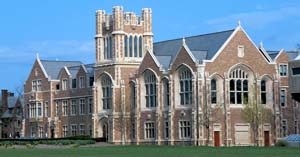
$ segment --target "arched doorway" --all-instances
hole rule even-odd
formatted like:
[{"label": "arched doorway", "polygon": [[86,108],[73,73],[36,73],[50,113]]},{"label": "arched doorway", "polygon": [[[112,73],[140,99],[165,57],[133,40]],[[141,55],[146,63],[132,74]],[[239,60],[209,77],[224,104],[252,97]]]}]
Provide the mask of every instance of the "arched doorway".
[{"label": "arched doorway", "polygon": [[108,127],[109,129],[108,124],[108,120],[105,116],[104,118],[101,118],[99,122],[100,125],[99,130],[100,136],[98,137],[102,138],[103,141],[106,142],[108,141],[108,129],[109,131]]}]

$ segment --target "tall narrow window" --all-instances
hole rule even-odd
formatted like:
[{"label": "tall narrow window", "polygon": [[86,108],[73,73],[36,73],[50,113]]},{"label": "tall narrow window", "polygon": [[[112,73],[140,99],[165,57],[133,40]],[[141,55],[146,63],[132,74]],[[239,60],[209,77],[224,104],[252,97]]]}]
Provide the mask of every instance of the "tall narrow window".
[{"label": "tall narrow window", "polygon": [[267,81],[263,80],[261,82],[261,104],[266,104],[266,82]]},{"label": "tall narrow window", "polygon": [[135,139],[136,138],[136,134],[135,123],[133,123],[131,124],[132,134],[132,139]]},{"label": "tall narrow window", "polygon": [[42,81],[41,80],[37,80],[37,91],[41,91],[42,89]]},{"label": "tall narrow window", "polygon": [[134,57],[137,57],[138,55],[138,46],[137,48],[138,45],[137,36],[134,36]]},{"label": "tall narrow window", "polygon": [[216,79],[212,79],[211,82],[211,102],[212,104],[216,104],[217,102],[217,88]]},{"label": "tall narrow window", "polygon": [[286,90],[285,89],[281,89],[280,92],[280,99],[281,107],[286,107]]},{"label": "tall narrow window", "polygon": [[169,84],[169,80],[165,79],[163,79],[163,94],[164,96],[163,97],[164,107],[169,107],[170,105],[170,93]]},{"label": "tall narrow window", "polygon": [[169,122],[167,121],[165,121],[164,130],[164,138],[167,139],[169,138],[169,129],[170,131],[169,126]]},{"label": "tall narrow window", "polygon": [[33,80],[32,83],[32,91],[37,91],[37,80]]},{"label": "tall narrow window", "polygon": [[230,81],[229,85],[230,93],[230,103],[233,104],[247,104],[248,102],[248,75],[244,70],[240,69],[236,69],[230,72]]},{"label": "tall narrow window", "polygon": [[108,40],[106,36],[104,39],[104,57],[103,55],[104,59],[107,59],[108,43]]},{"label": "tall narrow window", "polygon": [[76,124],[72,124],[71,127],[71,132],[72,136],[75,136],[77,133],[77,125]]},{"label": "tall narrow window", "polygon": [[131,104],[132,110],[135,110],[136,108],[136,91],[135,84],[133,83],[129,84],[131,85]]},{"label": "tall narrow window", "polygon": [[64,100],[63,102],[62,100],[62,112],[63,116],[67,116],[68,114],[68,109],[67,111],[68,107],[68,103],[67,105],[68,101]]},{"label": "tall narrow window", "polygon": [[156,77],[153,72],[149,71],[151,70],[146,70],[144,74],[144,77],[146,92],[145,91],[146,95],[145,94],[146,101],[146,107],[150,108],[152,107],[156,107],[157,102],[156,93]]},{"label": "tall narrow window", "polygon": [[65,125],[63,127],[63,137],[67,137],[68,135],[68,127],[69,126]]},{"label": "tall narrow window", "polygon": [[141,40],[143,40],[141,36],[139,38],[139,57],[142,57],[143,53],[143,41]]},{"label": "tall narrow window", "polygon": [[94,83],[94,76],[90,76],[89,79],[89,86],[92,87]]},{"label": "tall narrow window", "polygon": [[59,116],[59,106],[57,100],[55,103],[55,115],[58,116]]},{"label": "tall narrow window", "polygon": [[79,88],[84,88],[85,86],[85,77],[80,77],[79,82]]},{"label": "tall narrow window", "polygon": [[39,101],[38,103],[38,117],[41,117],[42,115],[42,105]]},{"label": "tall narrow window", "polygon": [[109,38],[109,52],[108,50],[109,55],[109,59],[113,58],[113,39],[111,35]]},{"label": "tall narrow window", "polygon": [[111,109],[112,105],[112,82],[109,76],[107,75],[103,75],[101,78],[102,94],[102,99],[103,109]]},{"label": "tall narrow window", "polygon": [[85,131],[86,131],[85,124],[80,124],[79,131],[80,135],[85,135],[86,134]]},{"label": "tall narrow window", "polygon": [[76,115],[77,111],[77,105],[76,100],[72,100],[71,103],[71,115]]},{"label": "tall narrow window", "polygon": [[48,115],[49,113],[48,114],[49,110],[48,102],[46,100],[45,105],[45,117],[46,117],[50,116]]},{"label": "tall narrow window", "polygon": [[91,98],[89,98],[88,112],[90,114],[94,113],[93,112],[93,99]]},{"label": "tall narrow window", "polygon": [[63,79],[62,82],[62,90],[67,90],[67,79]]},{"label": "tall narrow window", "polygon": [[131,36],[129,36],[129,57],[133,57],[133,37]]},{"label": "tall narrow window", "polygon": [[77,88],[77,79],[75,78],[73,79],[72,80],[72,86],[73,90],[75,88]]},{"label": "tall narrow window", "polygon": [[281,129],[282,137],[286,137],[287,135],[287,120],[282,120],[282,125]]},{"label": "tall narrow window", "polygon": [[80,105],[79,103],[80,108],[79,106],[79,111],[80,115],[82,115],[86,114],[86,110],[85,99],[80,99]]},{"label": "tall narrow window", "polygon": [[192,104],[192,74],[190,70],[188,68],[184,67],[182,68],[181,68],[179,72],[180,92],[180,104],[183,105],[188,105]]},{"label": "tall narrow window", "polygon": [[128,39],[127,35],[125,35],[124,40],[124,49],[125,57],[128,57]]}]

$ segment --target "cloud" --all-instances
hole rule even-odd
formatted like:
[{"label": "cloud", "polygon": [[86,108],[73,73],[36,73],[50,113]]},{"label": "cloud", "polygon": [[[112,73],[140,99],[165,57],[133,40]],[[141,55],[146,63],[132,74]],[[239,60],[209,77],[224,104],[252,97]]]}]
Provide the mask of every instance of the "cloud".
[{"label": "cloud", "polygon": [[38,53],[41,59],[49,59],[72,60],[79,60],[85,62],[93,62],[94,56],[94,42],[92,41],[65,40],[64,40],[57,41],[34,41],[23,43],[24,44],[8,47],[10,46],[0,46],[0,59],[3,64],[11,63],[12,64],[16,63],[23,64],[31,63],[37,53]]},{"label": "cloud", "polygon": [[288,6],[282,7],[278,9],[266,10],[262,10],[265,9],[261,6],[257,6],[257,10],[251,12],[247,12],[235,14],[233,14],[226,16],[214,19],[209,20],[205,22],[206,24],[215,26],[220,27],[232,27],[232,24],[236,24],[239,20],[250,28],[257,29],[262,29],[282,21],[289,19],[295,19],[300,17],[300,7],[298,6]]}]

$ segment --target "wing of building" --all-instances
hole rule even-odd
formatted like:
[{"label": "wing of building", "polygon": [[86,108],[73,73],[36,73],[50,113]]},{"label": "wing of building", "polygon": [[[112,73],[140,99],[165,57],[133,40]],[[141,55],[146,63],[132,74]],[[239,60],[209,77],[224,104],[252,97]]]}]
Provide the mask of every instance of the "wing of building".
[{"label": "wing of building", "polygon": [[[273,145],[276,140],[298,131],[298,117],[293,116],[297,102],[292,100],[289,93],[288,76],[288,62],[299,54],[295,52],[283,51],[267,51],[262,45],[256,46],[243,28],[239,25],[234,29],[153,43],[152,22],[152,11],[148,8],[143,8],[140,16],[130,12],[124,12],[122,7],[118,6],[113,8],[113,14],[107,14],[102,10],[96,11],[96,33],[95,37],[96,55],[96,63],[87,65],[74,61],[49,61],[41,60],[37,57],[25,85],[25,135],[39,137],[63,137],[81,134],[86,134],[96,137],[100,137],[112,143],[191,145],[203,145],[207,144],[216,146],[249,145],[258,144],[262,146]],[[256,122],[252,123],[245,109],[249,105],[262,109],[256,111]]]}]

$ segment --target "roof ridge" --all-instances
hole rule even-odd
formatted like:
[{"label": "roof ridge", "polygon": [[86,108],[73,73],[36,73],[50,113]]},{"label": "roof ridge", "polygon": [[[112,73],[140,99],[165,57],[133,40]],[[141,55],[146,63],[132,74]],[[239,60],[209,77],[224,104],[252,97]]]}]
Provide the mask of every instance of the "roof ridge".
[{"label": "roof ridge", "polygon": [[[233,31],[236,29],[231,29],[229,30],[220,31],[208,33],[196,35],[185,37],[184,36],[185,39],[190,38],[202,36],[210,35],[222,33]],[[159,43],[173,41],[183,39],[181,38],[174,38],[176,39],[172,39],[160,41],[153,43],[156,44],[154,43]]]},{"label": "roof ridge", "polygon": [[55,62],[78,62],[83,63],[80,61],[75,61],[61,60],[39,60],[42,61]]}]

